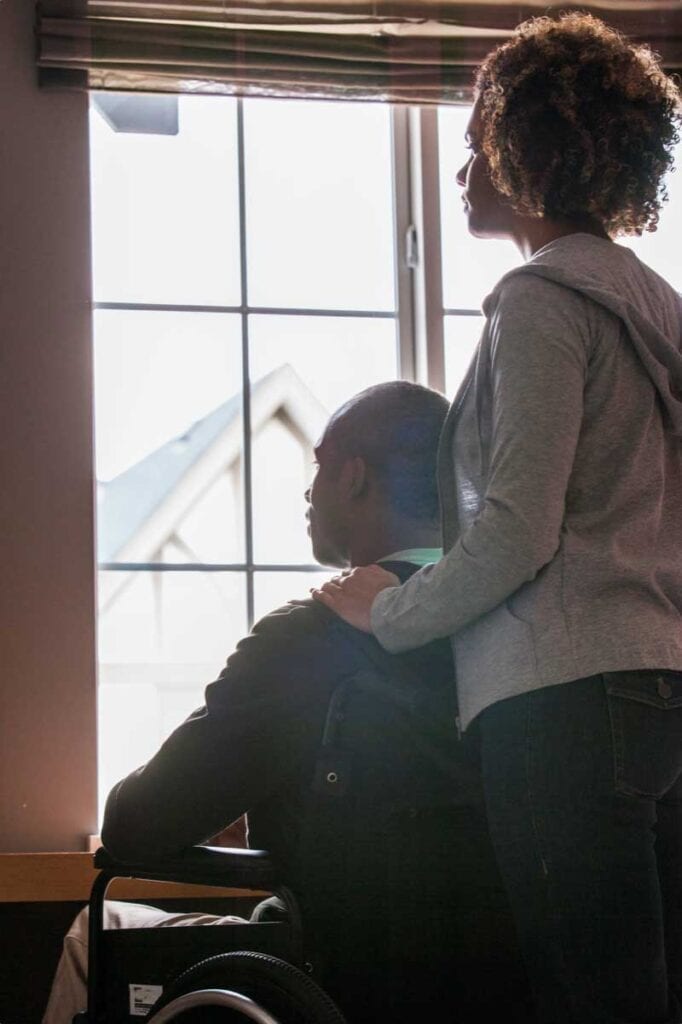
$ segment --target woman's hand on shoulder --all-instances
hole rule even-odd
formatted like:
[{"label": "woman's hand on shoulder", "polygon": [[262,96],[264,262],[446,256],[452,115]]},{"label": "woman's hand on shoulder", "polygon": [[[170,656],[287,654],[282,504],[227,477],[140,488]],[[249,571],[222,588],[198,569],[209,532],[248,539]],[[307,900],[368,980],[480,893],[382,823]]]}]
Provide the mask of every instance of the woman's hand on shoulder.
[{"label": "woman's hand on shoulder", "polygon": [[311,589],[312,596],[333,611],[349,624],[367,633],[371,633],[370,614],[372,605],[377,595],[386,588],[400,586],[400,579],[377,564],[345,571],[326,583],[319,589]]}]

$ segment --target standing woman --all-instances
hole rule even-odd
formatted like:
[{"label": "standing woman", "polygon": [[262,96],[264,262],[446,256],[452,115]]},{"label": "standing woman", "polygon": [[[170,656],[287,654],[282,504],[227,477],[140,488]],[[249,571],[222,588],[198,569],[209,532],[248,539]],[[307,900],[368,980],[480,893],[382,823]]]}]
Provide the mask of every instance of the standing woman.
[{"label": "standing woman", "polygon": [[472,235],[514,240],[527,262],[504,277],[484,303],[485,325],[474,363],[452,406],[441,441],[440,478],[446,556],[403,584],[376,565],[326,584],[315,596],[394,653],[451,634],[456,656],[460,727],[479,732],[491,831],[518,925],[542,1024],[658,1024],[681,1021],[682,989],[682,299],[667,283],[612,238],[655,228],[680,121],[680,94],[650,53],[588,15],[527,21],[484,62],[477,75],[477,96],[468,130],[470,157],[457,176]]}]

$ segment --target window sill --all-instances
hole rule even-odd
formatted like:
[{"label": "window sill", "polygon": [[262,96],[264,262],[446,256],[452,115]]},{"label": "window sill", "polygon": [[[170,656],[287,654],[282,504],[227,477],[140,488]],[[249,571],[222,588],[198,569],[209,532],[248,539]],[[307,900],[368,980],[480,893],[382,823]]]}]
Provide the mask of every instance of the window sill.
[{"label": "window sill", "polygon": [[[91,853],[66,852],[62,853],[30,853],[0,854],[0,903],[21,902],[48,902],[87,901],[92,884],[98,873],[93,866]],[[250,890],[170,883],[131,879],[115,879],[108,890],[108,896],[117,899],[136,899],[140,900],[159,899],[218,897],[240,898],[264,895]]]}]

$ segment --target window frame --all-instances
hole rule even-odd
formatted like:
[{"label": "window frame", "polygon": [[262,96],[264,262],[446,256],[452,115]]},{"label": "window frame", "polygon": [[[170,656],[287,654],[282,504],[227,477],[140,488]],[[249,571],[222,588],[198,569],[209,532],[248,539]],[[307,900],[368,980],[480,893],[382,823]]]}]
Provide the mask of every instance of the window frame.
[{"label": "window frame", "polygon": [[165,562],[97,561],[99,571],[132,573],[139,572],[231,572],[245,575],[247,625],[250,630],[255,620],[255,575],[264,572],[320,572],[317,562],[258,562],[254,555],[253,516],[253,462],[252,451],[249,317],[256,315],[338,317],[393,320],[395,324],[398,376],[445,391],[444,321],[442,286],[437,107],[425,108],[396,105],[391,107],[391,178],[394,238],[395,309],[375,310],[255,306],[248,303],[245,138],[244,99],[237,98],[237,152],[240,285],[241,302],[237,305],[92,301],[93,311],[133,311],[240,315],[241,326],[243,497],[244,517],[244,560],[235,562]]}]

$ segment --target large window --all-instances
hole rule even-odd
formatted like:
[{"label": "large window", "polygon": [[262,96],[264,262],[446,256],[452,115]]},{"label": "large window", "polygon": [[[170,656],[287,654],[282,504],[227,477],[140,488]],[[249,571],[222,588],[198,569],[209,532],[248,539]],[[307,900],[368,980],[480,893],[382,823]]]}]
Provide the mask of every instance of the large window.
[{"label": "large window", "polygon": [[[455,174],[466,158],[463,139],[468,108],[415,111],[370,104],[180,97],[171,122],[134,130],[94,96],[91,112],[95,357],[96,467],[98,480],[100,799],[116,780],[149,757],[167,733],[202,700],[203,690],[255,618],[292,597],[300,596],[328,573],[313,563],[305,527],[303,494],[311,476],[312,449],[329,414],[351,395],[370,384],[400,376],[430,383],[453,395],[470,361],[482,326],[480,303],[497,279],[521,259],[510,242],[476,242],[467,236]],[[671,205],[657,234],[635,243],[645,259],[682,287],[673,243],[682,221],[682,196],[671,185]]]},{"label": "large window", "polygon": [[171,135],[122,130],[95,99],[91,113],[96,392],[95,396],[98,493],[100,796],[124,773],[145,760],[171,728],[201,701],[203,689],[255,618],[293,596],[306,596],[310,585],[328,575],[313,563],[305,526],[303,494],[312,474],[312,450],[330,413],[349,396],[371,384],[398,376],[396,254],[391,111],[380,105],[277,102],[185,97],[178,100],[177,129]]}]

